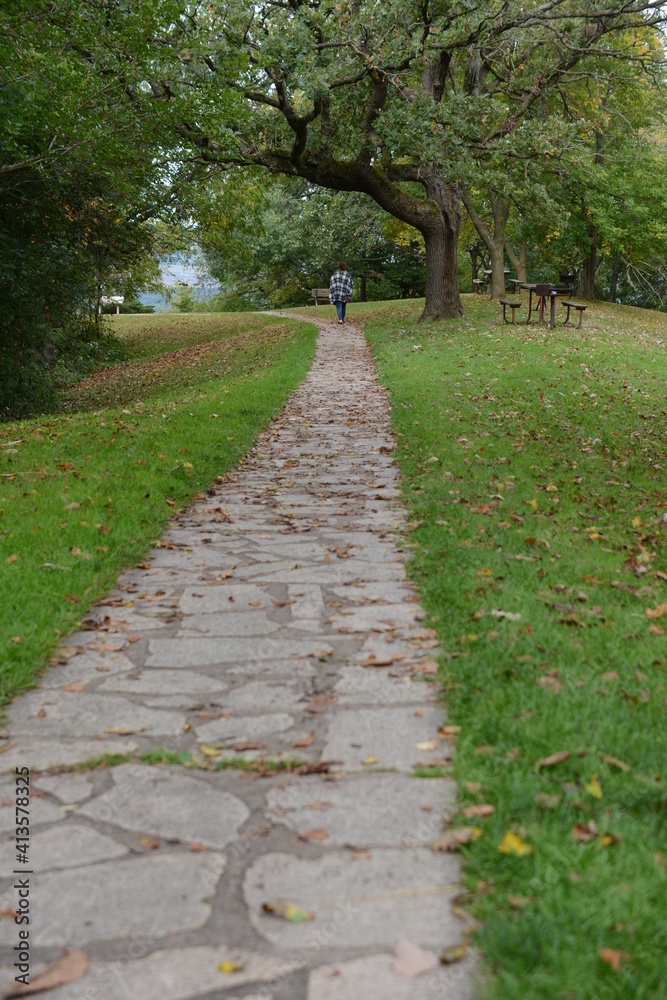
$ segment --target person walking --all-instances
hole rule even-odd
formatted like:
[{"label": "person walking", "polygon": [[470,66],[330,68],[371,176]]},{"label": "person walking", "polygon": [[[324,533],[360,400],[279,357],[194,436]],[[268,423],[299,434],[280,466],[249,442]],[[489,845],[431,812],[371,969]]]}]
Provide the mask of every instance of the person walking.
[{"label": "person walking", "polygon": [[339,324],[343,324],[345,320],[346,304],[351,301],[353,286],[353,280],[347,269],[345,261],[339,261],[337,265],[337,269],[331,276],[329,288],[329,302],[335,304],[337,312]]}]

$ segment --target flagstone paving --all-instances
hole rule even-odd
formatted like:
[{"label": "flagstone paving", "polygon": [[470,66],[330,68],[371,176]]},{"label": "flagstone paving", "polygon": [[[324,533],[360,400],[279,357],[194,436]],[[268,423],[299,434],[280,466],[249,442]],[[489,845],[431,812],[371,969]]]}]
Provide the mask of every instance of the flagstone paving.
[{"label": "flagstone paving", "polygon": [[[311,373],[243,462],[176,517],[147,562],[121,575],[117,588],[66,643],[39,688],[15,700],[9,709],[0,779],[0,906],[0,983],[11,981],[15,927],[13,773],[15,766],[31,765],[32,974],[70,948],[83,948],[91,963],[83,978],[48,992],[56,1000],[204,1000],[215,997],[230,1000],[467,1000],[471,995],[470,960],[433,968],[416,979],[395,970],[394,943],[401,937],[434,954],[461,944],[463,923],[451,910],[461,879],[457,856],[428,850],[456,796],[452,779],[414,777],[415,768],[447,771],[452,748],[438,731],[445,717],[430,679],[435,642],[407,577],[398,539],[403,523],[387,398],[377,381],[368,347],[357,328],[322,323]],[[293,904],[313,918],[294,923],[264,909],[281,901]],[[82,768],[105,753],[126,755],[113,766]],[[149,751],[165,761],[154,765],[140,759]]]}]

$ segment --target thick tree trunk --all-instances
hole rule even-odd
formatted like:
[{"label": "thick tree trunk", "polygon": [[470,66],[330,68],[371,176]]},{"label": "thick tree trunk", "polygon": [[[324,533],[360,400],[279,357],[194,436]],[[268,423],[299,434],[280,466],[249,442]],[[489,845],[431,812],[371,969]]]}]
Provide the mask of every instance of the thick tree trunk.
[{"label": "thick tree trunk", "polygon": [[491,190],[490,195],[494,224],[494,231],[492,239],[492,248],[490,252],[492,272],[491,281],[491,298],[502,298],[505,294],[504,252],[505,242],[505,232],[509,214],[509,206],[497,192]]},{"label": "thick tree trunk", "polygon": [[583,298],[589,300],[593,300],[595,296],[595,278],[599,261],[597,252],[598,238],[598,231],[597,226],[589,224],[588,229],[590,240],[590,247],[587,255],[582,262],[582,271],[578,291],[578,295]]},{"label": "thick tree trunk", "polygon": [[421,229],[426,249],[426,282],[425,305],[419,322],[463,316],[458,283],[458,241],[461,217],[461,201],[457,185],[444,182],[435,171],[426,183],[427,200],[434,204],[428,224]]}]

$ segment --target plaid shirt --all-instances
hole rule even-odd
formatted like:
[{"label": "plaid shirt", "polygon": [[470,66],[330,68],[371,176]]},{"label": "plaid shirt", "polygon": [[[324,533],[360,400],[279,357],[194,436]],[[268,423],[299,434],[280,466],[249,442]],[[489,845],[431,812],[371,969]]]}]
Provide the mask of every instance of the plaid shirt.
[{"label": "plaid shirt", "polygon": [[346,271],[336,270],[331,277],[329,288],[329,300],[331,304],[337,301],[346,301],[348,297],[352,297],[353,283],[351,275]]}]

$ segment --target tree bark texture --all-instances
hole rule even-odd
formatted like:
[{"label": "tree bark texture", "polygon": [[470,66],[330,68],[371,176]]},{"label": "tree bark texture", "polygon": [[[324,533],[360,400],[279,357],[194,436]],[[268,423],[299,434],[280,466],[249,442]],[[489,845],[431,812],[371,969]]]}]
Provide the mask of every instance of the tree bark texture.
[{"label": "tree bark texture", "polygon": [[622,265],[622,260],[615,260],[613,264],[610,279],[609,302],[616,302],[618,280]]},{"label": "tree bark texture", "polygon": [[583,298],[589,300],[593,300],[595,296],[595,278],[599,261],[597,250],[598,244],[598,227],[590,223],[588,225],[588,231],[590,242],[589,252],[583,260],[578,291],[578,295]]},{"label": "tree bark texture", "polygon": [[527,247],[525,239],[519,246],[519,254],[517,255],[509,241],[506,241],[505,246],[508,256],[517,273],[519,281],[525,283],[527,282]]},{"label": "tree bark texture", "polygon": [[463,189],[462,198],[471,220],[487,249],[491,263],[491,297],[495,299],[501,298],[505,293],[504,254],[505,246],[505,231],[509,215],[509,206],[498,192],[492,190],[490,194],[494,227],[493,235],[489,232],[476,210],[468,192]]}]

